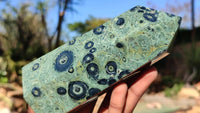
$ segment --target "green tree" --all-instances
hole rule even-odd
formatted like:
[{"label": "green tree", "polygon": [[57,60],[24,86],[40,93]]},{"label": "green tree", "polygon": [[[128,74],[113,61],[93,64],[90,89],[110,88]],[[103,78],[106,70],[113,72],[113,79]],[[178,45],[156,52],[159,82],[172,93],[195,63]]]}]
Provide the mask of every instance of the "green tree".
[{"label": "green tree", "polygon": [[84,22],[76,22],[72,24],[68,24],[68,28],[71,29],[69,30],[75,32],[79,34],[82,34],[90,30],[95,28],[109,20],[110,19],[103,19],[95,18],[91,16],[90,15],[89,19],[88,19]]},{"label": "green tree", "polygon": [[30,5],[24,4],[18,9],[14,7],[10,6],[12,12],[10,13],[6,12],[6,10],[3,10],[3,14],[4,16],[2,22],[1,20],[4,30],[6,31],[3,33],[1,33],[1,37],[8,41],[5,42],[7,43],[3,45],[6,46],[7,46],[8,50],[7,49],[6,54],[11,55],[11,58],[16,61],[23,60],[30,60],[34,58],[34,57],[38,57],[44,54],[44,47],[41,45],[44,45],[45,41],[43,37],[44,37],[43,28],[42,28],[40,23],[40,19],[39,15],[33,13],[27,10],[27,9],[29,6]]},{"label": "green tree", "polygon": [[10,11],[8,13],[7,10],[3,10],[2,13],[3,14],[1,23],[3,27],[4,31],[0,33],[0,39],[1,37],[0,44],[4,50],[4,54],[3,55],[6,60],[8,65],[7,72],[8,82],[12,82],[17,80],[18,84],[22,80],[18,79],[21,78],[21,67],[27,63],[27,61],[29,61],[37,57],[39,57],[45,53],[45,46],[46,41],[44,37],[45,35],[43,31],[44,31],[40,21],[41,19],[39,15],[29,11],[28,9],[29,5],[27,4],[23,4],[20,8],[16,8],[11,6],[9,6]]},{"label": "green tree", "polygon": [[[46,20],[48,19],[46,17],[48,9],[47,5],[48,7],[48,2],[44,1],[42,1],[40,0],[37,4],[37,10],[39,11],[42,21],[41,20],[43,28],[45,29],[45,33],[48,40],[48,51],[51,51],[53,48],[54,47],[56,48],[61,44],[60,39],[62,31],[62,24],[64,23],[65,13],[68,11],[66,10],[72,11],[76,11],[73,9],[73,5],[76,4],[75,0],[56,0],[57,2],[58,11],[57,15],[58,19],[58,22],[54,31],[52,35],[50,35],[47,28],[47,24],[48,24]],[[55,38],[55,46],[53,45],[53,41]]]}]

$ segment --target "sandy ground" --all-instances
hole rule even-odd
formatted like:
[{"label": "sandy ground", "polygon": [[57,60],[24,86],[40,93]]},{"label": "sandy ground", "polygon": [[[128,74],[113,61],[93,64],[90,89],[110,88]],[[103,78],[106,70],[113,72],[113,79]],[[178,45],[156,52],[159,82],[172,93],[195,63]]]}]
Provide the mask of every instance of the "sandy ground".
[{"label": "sandy ground", "polygon": [[199,97],[189,97],[181,95],[174,97],[170,97],[170,98],[165,96],[164,93],[159,93],[155,94],[147,94],[143,95],[143,96],[137,105],[133,113],[200,113],[199,109],[200,107],[200,101]]}]

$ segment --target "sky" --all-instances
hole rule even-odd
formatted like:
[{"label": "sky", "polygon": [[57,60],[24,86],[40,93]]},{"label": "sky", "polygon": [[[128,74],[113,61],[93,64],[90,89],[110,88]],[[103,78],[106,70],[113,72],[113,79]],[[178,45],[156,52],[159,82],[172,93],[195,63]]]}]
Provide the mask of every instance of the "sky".
[{"label": "sky", "polygon": [[[98,18],[112,18],[119,15],[124,12],[130,9],[135,6],[140,5],[147,6],[147,0],[86,0],[82,2],[84,4],[78,5],[77,5],[74,7],[77,11],[78,9],[78,14],[75,14],[69,15],[69,18],[73,20],[68,20],[69,22],[78,21],[83,21],[88,18],[88,15],[91,15]],[[164,2],[160,4],[163,5],[165,1],[165,0],[159,2]],[[152,2],[157,0],[151,0]]]},{"label": "sky", "polygon": [[[75,35],[75,34],[70,32],[67,28],[67,24],[77,22],[83,22],[91,16],[98,18],[113,18],[130,9],[135,6],[140,5],[152,8],[157,8],[155,9],[175,14],[175,15],[184,16],[184,14],[182,13],[175,12],[171,11],[169,7],[166,6],[166,4],[170,4],[174,6],[175,6],[182,3],[190,1],[191,0],[75,0],[79,4],[73,5],[73,8],[77,11],[75,12],[69,12],[69,10],[66,14],[65,23],[63,24],[63,28],[67,31],[62,34],[71,37]],[[49,0],[49,4],[50,3],[47,17],[47,22],[52,24],[48,24],[48,28],[51,33],[55,30],[55,26],[57,23],[58,18],[57,15],[57,9],[54,4],[55,4],[55,0],[52,2],[54,0]],[[11,5],[18,7],[24,2],[28,3],[32,3],[33,7],[37,0],[9,0]],[[196,20],[196,25],[200,27],[200,16],[199,12],[200,8],[200,0],[195,0],[196,18],[198,18],[198,20]],[[183,22],[181,26],[182,27],[186,28],[190,28],[190,22]],[[0,1],[0,9],[1,9],[7,4],[2,4]]]}]

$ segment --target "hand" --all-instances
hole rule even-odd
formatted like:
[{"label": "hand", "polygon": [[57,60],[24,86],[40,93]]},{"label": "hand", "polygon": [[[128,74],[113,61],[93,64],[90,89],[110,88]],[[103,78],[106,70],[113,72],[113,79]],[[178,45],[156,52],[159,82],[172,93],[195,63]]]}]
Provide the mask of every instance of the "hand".
[{"label": "hand", "polygon": [[[132,113],[137,103],[141,97],[153,81],[156,79],[157,75],[157,70],[153,67],[149,68],[149,69],[142,73],[143,75],[143,76],[128,88],[127,84],[123,83],[120,84],[115,87],[112,92],[110,102],[104,101],[101,108],[100,109],[100,113]],[[89,113],[92,111],[88,109],[84,109],[83,111],[82,109],[82,113]],[[34,113],[34,112],[29,106],[28,111],[28,113]],[[88,108],[90,108],[89,106]],[[110,104],[107,104],[108,103]]]},{"label": "hand", "polygon": [[[120,84],[113,89],[111,96],[110,102],[108,106],[100,109],[100,113],[132,113],[137,103],[141,97],[153,81],[156,79],[157,75],[157,70],[153,67],[150,68],[144,72],[142,72],[142,77],[133,84],[132,84],[128,89],[127,84],[124,83]],[[101,105],[105,105],[104,103]]]}]

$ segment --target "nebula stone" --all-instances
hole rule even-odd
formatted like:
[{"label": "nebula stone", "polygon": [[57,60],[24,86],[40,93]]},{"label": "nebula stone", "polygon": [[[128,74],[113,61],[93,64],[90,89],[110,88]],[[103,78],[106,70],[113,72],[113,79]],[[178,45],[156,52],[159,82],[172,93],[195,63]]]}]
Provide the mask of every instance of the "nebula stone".
[{"label": "nebula stone", "polygon": [[156,58],[164,52],[168,51],[175,34],[181,22],[181,18],[172,14],[170,14],[141,6],[137,6],[114,18],[100,26],[67,43],[56,49],[37,59],[23,67],[22,71],[23,83],[23,89],[24,97],[26,101],[36,113],[64,113],[72,109],[93,96],[121,79],[131,72],[142,66],[147,62],[151,61]]}]

